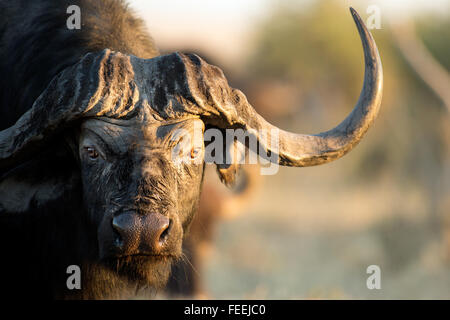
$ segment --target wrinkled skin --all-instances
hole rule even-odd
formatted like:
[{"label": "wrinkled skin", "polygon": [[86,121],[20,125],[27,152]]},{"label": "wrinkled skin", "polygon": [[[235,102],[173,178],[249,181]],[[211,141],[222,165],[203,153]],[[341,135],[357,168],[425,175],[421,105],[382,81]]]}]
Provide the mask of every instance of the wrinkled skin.
[{"label": "wrinkled skin", "polygon": [[[81,170],[84,203],[88,204],[87,213],[94,224],[98,226],[99,250],[99,258],[113,263],[117,260],[132,256],[140,257],[151,256],[155,259],[147,259],[141,267],[133,272],[146,283],[160,282],[160,279],[153,279],[156,268],[168,274],[171,260],[181,257],[183,235],[197,208],[203,174],[203,140],[196,141],[189,136],[177,135],[181,130],[194,136],[194,124],[203,129],[203,122],[189,119],[171,124],[152,123],[148,125],[131,121],[115,124],[100,120],[88,120],[83,123],[79,136],[78,147]],[[116,245],[119,240],[111,225],[113,217],[120,216],[124,213],[144,219],[150,219],[160,215],[167,217],[170,221],[161,250],[157,251],[149,245],[144,229],[132,244],[125,243],[119,251]],[[187,161],[177,162],[172,156],[180,156]],[[94,158],[89,153],[93,148],[97,153]]]},{"label": "wrinkled skin", "polygon": [[[50,145],[51,155],[45,155],[6,175],[0,183],[0,193],[12,194],[10,187],[20,185],[20,190],[15,189],[15,193],[27,195],[34,190],[30,187],[37,184],[41,191],[46,189],[43,182],[47,181],[49,197],[55,197],[54,201],[41,194],[22,199],[23,207],[16,210],[31,212],[34,218],[23,212],[12,213],[13,207],[6,208],[9,213],[1,216],[1,224],[9,228],[0,235],[0,240],[17,239],[15,248],[10,246],[3,250],[5,255],[16,261],[23,278],[13,280],[21,296],[34,295],[33,289],[39,290],[41,294],[61,298],[126,298],[134,295],[138,289],[161,289],[167,281],[173,263],[182,259],[182,242],[197,208],[202,185],[204,165],[203,161],[204,149],[203,140],[194,139],[196,130],[203,130],[203,121],[196,119],[184,119],[170,123],[153,121],[147,124],[135,119],[116,121],[101,118],[84,120],[80,126],[76,126],[65,133],[65,140],[73,154],[72,160],[67,152],[55,152],[56,144]],[[151,239],[145,238],[152,226],[144,224],[134,229],[130,239],[122,239],[112,225],[113,218],[126,214],[142,221],[152,221],[156,217],[166,217],[171,221],[160,250],[151,247]],[[65,286],[66,276],[65,271],[70,264],[81,265],[82,277],[82,290],[69,291]],[[30,260],[15,250],[24,246],[39,256],[38,260],[32,259],[32,264],[20,260]],[[20,290],[36,274],[39,279],[25,293]],[[51,268],[40,270],[38,261],[44,258]],[[20,230],[37,230],[39,237],[26,233]],[[67,197],[52,193],[54,189],[63,190]],[[2,270],[8,273],[8,265],[2,265]],[[47,171],[50,176],[59,178],[51,181],[47,177]],[[67,170],[71,166],[73,171],[73,178]],[[120,239],[125,243],[121,246],[116,245]],[[8,288],[8,281],[2,281],[3,285]],[[49,293],[44,290],[44,286],[49,286]],[[16,296],[13,289],[10,296]],[[57,182],[62,180],[63,186]]]}]

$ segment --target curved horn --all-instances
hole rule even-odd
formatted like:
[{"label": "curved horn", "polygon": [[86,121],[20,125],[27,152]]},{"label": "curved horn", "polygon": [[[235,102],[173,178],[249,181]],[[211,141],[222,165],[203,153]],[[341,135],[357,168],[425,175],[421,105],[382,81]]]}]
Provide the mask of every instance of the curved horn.
[{"label": "curved horn", "polygon": [[57,132],[61,130],[71,122],[83,117],[106,116],[118,118],[131,116],[134,111],[134,103],[139,96],[133,79],[134,75],[128,56],[113,52],[107,49],[99,53],[90,53],[86,55],[76,64],[65,69],[52,80],[46,89],[36,100],[31,109],[24,113],[14,125],[0,132],[0,168],[5,168],[23,159],[26,155],[34,152],[47,140]]},{"label": "curved horn", "polygon": [[[341,157],[351,150],[362,138],[377,116],[381,104],[383,80],[382,67],[378,51],[374,40],[356,11],[352,8],[350,8],[353,17],[359,32],[364,49],[365,65],[365,74],[363,87],[358,101],[352,112],[336,127],[328,131],[315,135],[307,135],[295,134],[280,130],[279,133],[279,164],[287,166],[310,166],[322,164],[332,161]],[[270,134],[270,130],[276,128],[254,112],[254,120],[250,125],[251,129],[257,128],[265,130]],[[243,109],[253,111],[248,104],[243,103]]]},{"label": "curved horn", "polygon": [[[350,8],[352,14],[360,35],[364,51],[365,63],[365,73],[363,87],[358,102],[348,117],[333,129],[316,135],[297,134],[284,131],[270,124],[258,114],[248,102],[243,93],[238,90],[229,88],[225,78],[219,68],[209,65],[195,55],[182,55],[181,58],[186,66],[186,75],[190,93],[194,98],[196,104],[201,110],[200,114],[207,123],[224,128],[231,127],[241,127],[256,136],[259,142],[267,151],[274,152],[279,157],[270,157],[272,161],[276,160],[280,165],[297,167],[318,165],[332,161],[341,157],[351,150],[362,138],[376,117],[380,107],[382,96],[383,78],[382,67],[378,51],[374,40],[355,10]],[[272,129],[278,133],[278,147],[274,148],[267,146],[264,141],[271,141]]]}]

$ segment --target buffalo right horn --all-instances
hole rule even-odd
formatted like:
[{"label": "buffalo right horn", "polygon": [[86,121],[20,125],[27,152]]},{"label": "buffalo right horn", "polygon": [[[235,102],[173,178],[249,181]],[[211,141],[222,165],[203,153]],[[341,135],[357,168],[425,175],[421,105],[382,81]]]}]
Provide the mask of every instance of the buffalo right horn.
[{"label": "buffalo right horn", "polygon": [[[353,17],[359,32],[364,50],[365,64],[365,73],[363,87],[358,102],[349,116],[336,127],[328,131],[314,135],[297,134],[284,131],[272,125],[259,115],[248,102],[244,94],[238,90],[230,88],[221,70],[214,66],[209,65],[196,55],[179,55],[185,64],[189,91],[199,109],[196,110],[206,123],[223,128],[241,128],[255,136],[260,144],[269,152],[276,153],[278,157],[269,157],[280,165],[300,167],[319,165],[338,159],[351,150],[362,138],[375,119],[379,111],[382,98],[383,76],[382,67],[378,51],[374,40],[355,10],[350,8]],[[278,148],[266,145],[264,141],[272,141],[271,136],[272,129],[278,133]],[[188,111],[192,113],[192,108]]]}]

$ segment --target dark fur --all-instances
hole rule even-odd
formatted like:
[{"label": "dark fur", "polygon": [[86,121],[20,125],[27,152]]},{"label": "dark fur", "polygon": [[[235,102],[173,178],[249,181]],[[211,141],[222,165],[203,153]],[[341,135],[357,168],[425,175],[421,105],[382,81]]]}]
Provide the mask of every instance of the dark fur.
[{"label": "dark fur", "polygon": [[[86,201],[95,201],[95,199],[83,199],[86,193],[82,181],[85,177],[80,176],[80,165],[72,135],[61,135],[39,152],[34,159],[9,172],[0,172],[0,184],[4,190],[10,187],[8,178],[13,177],[13,184],[25,183],[29,186],[40,186],[45,182],[58,189],[58,195],[42,204],[42,195],[35,194],[23,200],[28,207],[26,213],[5,212],[4,208],[0,208],[0,239],[3,258],[0,268],[0,281],[2,288],[10,297],[57,298],[120,298],[129,297],[145,286],[144,278],[151,281],[150,291],[163,286],[168,277],[167,266],[146,257],[125,258],[97,263],[98,251],[97,226],[92,222],[86,209]],[[64,0],[14,1],[0,1],[0,72],[4,75],[0,81],[0,130],[9,127],[29,108],[57,73],[76,62],[87,52],[96,52],[107,48],[143,58],[155,57],[158,52],[140,20],[134,17],[122,0],[68,1]],[[66,287],[66,267],[74,264],[82,267],[83,291],[69,291]],[[67,7],[75,3],[81,7],[82,19],[82,30],[70,30],[66,29]],[[183,222],[183,228],[187,227],[197,206],[198,200],[190,200],[184,204],[187,215]],[[138,195],[144,195],[155,181],[137,184]],[[40,187],[45,196],[52,198],[52,189],[46,190]],[[199,193],[194,186],[186,185],[195,193]],[[120,172],[115,179],[120,179]]]},{"label": "dark fur", "polygon": [[[43,91],[51,80],[58,72],[80,60],[82,56],[89,52],[97,52],[107,48],[127,54],[132,54],[141,58],[151,58],[159,54],[151,38],[146,31],[143,22],[133,15],[122,0],[37,0],[33,1],[23,0],[1,0],[0,5],[0,71],[2,75],[0,82],[0,130],[9,127],[26,111]],[[82,26],[80,30],[68,30],[65,24],[69,16],[66,11],[70,5],[77,5],[81,8]]]}]

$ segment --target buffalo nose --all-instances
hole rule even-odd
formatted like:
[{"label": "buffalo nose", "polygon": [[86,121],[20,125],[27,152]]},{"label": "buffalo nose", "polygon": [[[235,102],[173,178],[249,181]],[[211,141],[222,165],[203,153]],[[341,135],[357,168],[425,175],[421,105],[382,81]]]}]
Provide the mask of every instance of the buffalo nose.
[{"label": "buffalo nose", "polygon": [[166,244],[170,229],[171,223],[170,219],[167,217],[157,213],[149,214],[144,216],[133,213],[123,213],[113,218],[112,225],[116,233],[115,246],[125,254],[159,254]]}]

